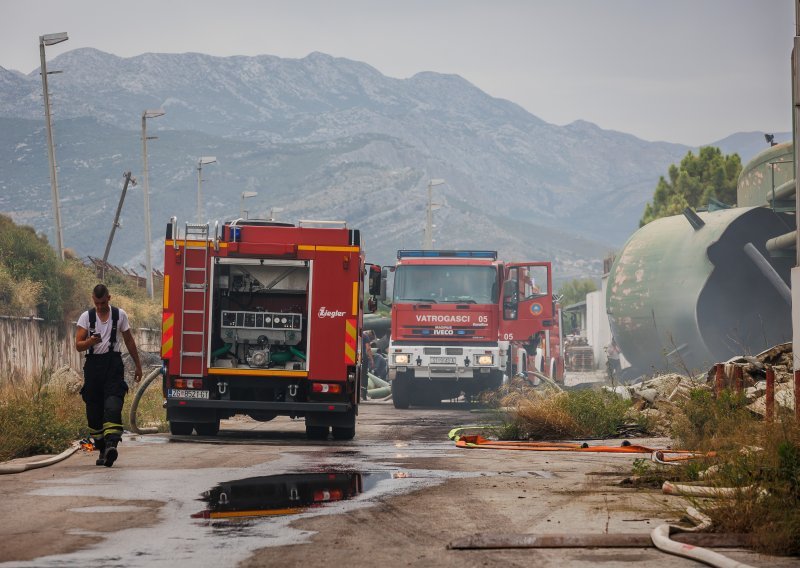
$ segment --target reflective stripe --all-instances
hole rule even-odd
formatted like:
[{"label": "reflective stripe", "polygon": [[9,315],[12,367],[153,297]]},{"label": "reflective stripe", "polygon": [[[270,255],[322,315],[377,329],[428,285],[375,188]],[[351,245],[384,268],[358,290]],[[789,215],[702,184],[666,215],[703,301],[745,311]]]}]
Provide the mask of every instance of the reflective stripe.
[{"label": "reflective stripe", "polygon": [[348,318],[346,321],[345,355],[345,363],[349,365],[355,364],[356,358],[356,353],[357,339],[356,334],[357,330],[356,323],[356,319],[352,318]]},{"label": "reflective stripe", "polygon": [[118,424],[110,422],[104,422],[104,436],[107,437],[114,434],[123,434],[123,428],[122,424]]},{"label": "reflective stripe", "polygon": [[162,358],[167,359],[171,358],[173,353],[173,342],[174,320],[174,314],[172,313],[164,312],[162,318]]},{"label": "reflective stripe", "polygon": [[169,305],[169,295],[170,275],[164,275],[163,282],[163,290],[162,305],[164,310],[168,309]]}]

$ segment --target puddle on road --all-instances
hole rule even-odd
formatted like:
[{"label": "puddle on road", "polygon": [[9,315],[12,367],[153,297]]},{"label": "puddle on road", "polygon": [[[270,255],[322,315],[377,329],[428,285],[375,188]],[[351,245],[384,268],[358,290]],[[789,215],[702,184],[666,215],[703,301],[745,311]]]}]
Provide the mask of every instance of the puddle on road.
[{"label": "puddle on road", "polygon": [[[325,451],[303,447],[283,453],[279,459],[242,468],[168,469],[120,469],[96,471],[73,477],[42,480],[41,487],[30,493],[45,496],[78,497],[132,501],[141,500],[161,502],[151,525],[125,529],[102,535],[91,547],[66,554],[40,557],[31,561],[3,564],[3,568],[61,568],[68,565],[95,568],[121,566],[128,568],[178,567],[204,565],[236,565],[259,548],[307,543],[316,533],[293,527],[298,519],[326,515],[338,515],[373,505],[377,500],[390,496],[406,494],[443,483],[450,479],[477,476],[473,473],[415,469],[390,463],[397,449],[389,444],[388,448],[362,447],[353,455],[338,453],[349,450],[341,446]],[[419,454],[442,454],[442,450],[420,448]],[[92,514],[103,514],[97,507],[90,507]],[[116,507],[104,511],[114,513],[120,509]],[[267,512],[263,516],[252,512]]]},{"label": "puddle on road", "polygon": [[[193,519],[232,520],[251,519],[261,517],[296,515],[313,508],[323,507],[332,503],[349,500],[374,488],[379,481],[393,478],[395,474],[388,472],[352,472],[330,471],[315,473],[295,473],[255,477],[220,483],[213,488],[203,493],[201,500],[207,503],[205,510],[190,515]],[[405,472],[398,472],[398,478],[406,478]]]}]

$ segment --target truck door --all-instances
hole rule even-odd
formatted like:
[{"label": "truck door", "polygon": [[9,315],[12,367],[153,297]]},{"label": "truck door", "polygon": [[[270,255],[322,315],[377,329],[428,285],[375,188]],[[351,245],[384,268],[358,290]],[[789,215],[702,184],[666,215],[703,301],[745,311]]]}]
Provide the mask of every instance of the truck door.
[{"label": "truck door", "polygon": [[537,333],[550,330],[554,325],[551,268],[550,262],[532,262],[528,263],[510,263],[504,267],[504,279],[500,304],[500,318],[499,339],[504,341],[527,342]]}]

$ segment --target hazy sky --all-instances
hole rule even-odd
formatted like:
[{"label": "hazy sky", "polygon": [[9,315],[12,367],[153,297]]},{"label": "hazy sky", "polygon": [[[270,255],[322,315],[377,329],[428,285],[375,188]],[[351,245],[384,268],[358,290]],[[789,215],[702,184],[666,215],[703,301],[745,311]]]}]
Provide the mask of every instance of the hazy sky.
[{"label": "hazy sky", "polygon": [[493,96],[511,100],[548,122],[562,125],[581,118],[605,128],[631,133],[647,140],[661,140],[696,145],[711,142],[738,131],[791,131],[790,53],[796,26],[793,0],[384,0],[229,0],[225,2],[202,0],[176,0],[121,2],[110,0],[0,0],[0,66],[28,73],[39,66],[38,35],[67,31],[70,41],[47,49],[48,59],[67,50],[88,46],[126,57],[148,52],[201,52],[219,56],[268,54],[299,59],[314,50],[368,63],[389,77],[406,78],[422,70],[458,74]]}]

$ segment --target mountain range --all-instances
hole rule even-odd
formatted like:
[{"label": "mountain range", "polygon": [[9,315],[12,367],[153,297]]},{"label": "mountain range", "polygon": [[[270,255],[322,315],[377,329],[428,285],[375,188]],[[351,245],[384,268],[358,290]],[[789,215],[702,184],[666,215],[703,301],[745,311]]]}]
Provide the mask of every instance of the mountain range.
[{"label": "mountain range", "polygon": [[[203,166],[203,220],[236,219],[244,208],[252,217],[273,214],[280,220],[338,219],[362,230],[370,262],[389,263],[397,249],[421,246],[429,180],[439,178],[446,182],[433,188],[436,248],[493,248],[508,260],[553,260],[557,279],[599,276],[603,256],[621,244],[634,230],[661,174],[694,148],[678,144],[646,141],[580,120],[562,127],[547,123],[510,101],[491,97],[459,76],[422,72],[406,79],[389,78],[367,64],[315,52],[302,59],[255,56],[217,57],[201,54],[145,54],[125,59],[90,48],[68,51],[48,62],[48,71],[63,71],[49,79],[65,245],[81,256],[102,256],[120,196],[123,172],[131,169],[140,184],[128,192],[109,260],[141,271],[144,254],[141,123],[143,110],[163,108],[165,116],[147,120],[148,158],[154,259],[160,259],[164,226],[174,214],[180,223],[196,221],[197,167],[199,156],[216,156],[217,163]],[[52,206],[39,70],[26,74],[0,68],[0,211],[53,237]],[[741,133],[725,139],[724,152],[742,151],[744,161],[765,144],[762,133]],[[245,200],[244,191],[258,194]]]}]

